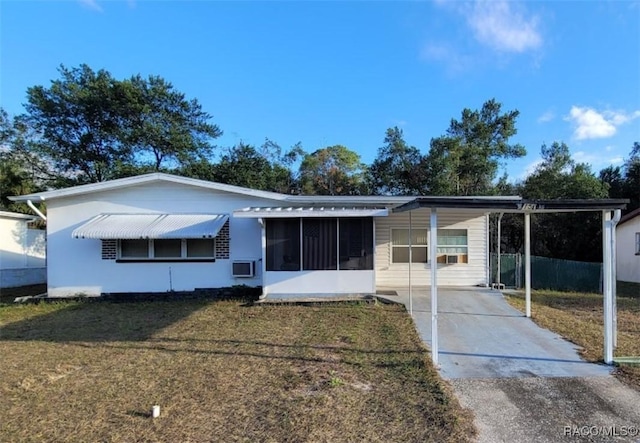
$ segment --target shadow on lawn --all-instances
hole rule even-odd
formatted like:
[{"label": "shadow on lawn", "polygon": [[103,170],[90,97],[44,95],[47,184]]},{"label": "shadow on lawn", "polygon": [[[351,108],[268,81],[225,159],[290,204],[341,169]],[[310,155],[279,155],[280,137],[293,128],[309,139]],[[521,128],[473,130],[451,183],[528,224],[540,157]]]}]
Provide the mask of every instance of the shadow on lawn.
[{"label": "shadow on lawn", "polygon": [[[275,361],[280,360],[294,361],[310,363],[342,363],[355,366],[363,366],[363,356],[368,363],[381,368],[410,367],[416,367],[424,365],[426,359],[424,349],[419,347],[411,348],[387,348],[382,350],[348,347],[299,344],[287,345],[263,341],[221,340],[204,340],[156,338],[135,344],[101,343],[76,343],[72,345],[83,348],[93,348],[97,346],[104,348],[129,351],[134,350],[157,351],[175,354],[232,357],[247,357],[271,360]],[[327,353],[314,351],[332,351]]]},{"label": "shadow on lawn", "polygon": [[[573,309],[585,311],[598,311],[602,309],[603,305],[603,296],[600,294],[583,294],[569,293],[565,294],[556,292],[552,292],[548,293],[540,291],[532,295],[533,302],[538,304],[547,306],[552,308],[563,309]],[[618,295],[617,300],[618,310],[632,309],[640,304],[640,298],[634,298],[623,295]],[[518,298],[524,299],[523,296]]]},{"label": "shadow on lawn", "polygon": [[10,323],[0,327],[0,341],[37,341],[62,343],[81,348],[96,348],[129,351],[144,350],[186,355],[250,357],[275,361],[281,360],[314,363],[342,363],[358,366],[365,364],[364,360],[378,367],[422,367],[425,358],[424,349],[419,346],[386,346],[380,349],[357,346],[346,337],[342,337],[334,344],[292,343],[280,343],[272,341],[191,337],[174,337],[163,334],[162,330],[184,319],[199,310],[216,301],[211,300],[183,301],[121,303],[97,302],[65,303],[57,306],[54,311]]},{"label": "shadow on lawn", "polygon": [[0,341],[84,342],[131,341],[147,340],[159,331],[177,322],[214,301],[182,301],[122,303],[99,302],[61,303],[67,305],[46,313],[10,323],[0,327]]}]

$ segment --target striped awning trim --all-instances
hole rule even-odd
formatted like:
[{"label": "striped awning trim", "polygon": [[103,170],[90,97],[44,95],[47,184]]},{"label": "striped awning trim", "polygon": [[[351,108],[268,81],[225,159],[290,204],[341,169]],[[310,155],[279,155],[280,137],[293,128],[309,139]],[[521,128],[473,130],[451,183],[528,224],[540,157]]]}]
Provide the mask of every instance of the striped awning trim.
[{"label": "striped awning trim", "polygon": [[177,239],[211,238],[216,237],[229,218],[229,214],[123,214],[105,213],[97,216],[75,229],[72,233],[72,237],[76,238],[97,239]]}]

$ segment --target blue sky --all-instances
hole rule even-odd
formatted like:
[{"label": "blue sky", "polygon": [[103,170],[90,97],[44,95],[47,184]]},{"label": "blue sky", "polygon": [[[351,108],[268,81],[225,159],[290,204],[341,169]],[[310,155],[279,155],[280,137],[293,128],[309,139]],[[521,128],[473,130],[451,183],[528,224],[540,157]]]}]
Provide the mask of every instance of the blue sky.
[{"label": "blue sky", "polygon": [[395,2],[339,1],[312,2],[118,1],[4,1],[0,2],[0,105],[11,114],[21,114],[27,87],[50,84],[60,63],[70,68],[85,62],[95,70],[104,68],[120,79],[136,74],[162,76],[190,98],[197,98],[225,133],[217,142],[226,147],[241,141],[259,145],[268,137],[286,148],[299,141],[307,151],[340,143],[360,153],[364,162],[371,163],[382,144],[386,128],[400,126],[407,142],[427,152],[431,138],[442,135],[464,108],[479,109],[487,99],[496,98],[506,110],[519,109],[518,134],[513,140],[527,147],[527,158],[508,161],[503,168],[514,181],[534,169],[542,143],[565,141],[576,160],[590,163],[595,172],[610,164],[621,164],[635,141],[640,141],[640,1],[544,1],[536,2],[476,1]]}]

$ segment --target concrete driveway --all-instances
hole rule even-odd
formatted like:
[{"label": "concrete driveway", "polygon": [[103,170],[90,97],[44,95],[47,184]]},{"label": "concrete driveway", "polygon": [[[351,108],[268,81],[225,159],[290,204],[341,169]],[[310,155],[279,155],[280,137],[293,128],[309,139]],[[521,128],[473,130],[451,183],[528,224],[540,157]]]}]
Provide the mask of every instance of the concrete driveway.
[{"label": "concrete driveway", "polygon": [[[640,442],[640,393],[621,383],[610,374],[611,367],[585,362],[579,357],[576,346],[547,330],[541,328],[507,303],[500,292],[479,288],[439,288],[439,371],[442,377],[448,380],[462,405],[474,411],[480,442]],[[430,293],[427,287],[413,290],[413,320],[422,339],[430,349],[431,331]],[[387,296],[389,300],[404,303],[409,310],[408,289],[396,289],[398,296]]]}]

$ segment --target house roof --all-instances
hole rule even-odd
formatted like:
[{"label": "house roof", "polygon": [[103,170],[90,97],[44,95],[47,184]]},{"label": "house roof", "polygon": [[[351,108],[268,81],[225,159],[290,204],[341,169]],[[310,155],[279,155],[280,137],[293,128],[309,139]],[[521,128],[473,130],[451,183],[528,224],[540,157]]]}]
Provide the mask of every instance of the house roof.
[{"label": "house roof", "polygon": [[278,193],[256,190],[248,188],[224,184],[162,173],[152,173],[143,175],[136,176],[112,180],[104,182],[81,185],[63,189],[41,192],[19,196],[9,197],[10,200],[17,201],[37,200],[41,201],[105,191],[124,188],[148,183],[159,182],[167,182],[202,188],[258,197],[275,200],[282,200],[286,199],[287,195]]},{"label": "house roof", "polygon": [[10,197],[11,201],[42,201],[124,188],[142,184],[162,181],[166,182],[175,183],[207,189],[223,191],[278,201],[284,201],[301,205],[326,205],[332,203],[343,205],[372,206],[396,206],[410,201],[413,197],[383,196],[311,196],[291,195],[273,192],[257,190],[249,188],[190,178],[164,173],[153,173],[103,182],[76,186],[68,188]]},{"label": "house roof", "polygon": [[217,235],[229,218],[229,214],[122,214],[107,213],[98,215],[76,229],[72,233],[72,237],[77,238],[102,239],[188,239],[213,238]]},{"label": "house roof", "polygon": [[638,208],[634,210],[627,214],[622,217],[621,218],[618,224],[618,226],[623,224],[635,218],[640,216],[640,208]]},{"label": "house roof", "polygon": [[124,188],[149,183],[161,181],[245,195],[283,202],[282,206],[286,207],[298,205],[310,207],[345,206],[394,207],[394,213],[420,208],[449,208],[473,210],[513,212],[527,211],[532,212],[567,212],[624,209],[629,200],[623,199],[587,199],[565,200],[531,200],[516,196],[489,196],[485,197],[445,196],[416,197],[410,196],[310,196],[290,195],[253,189],[162,173],[153,173],[137,176],[49,191],[20,196],[10,197],[12,201],[48,200]]},{"label": "house roof", "polygon": [[0,218],[7,218],[11,219],[29,221],[33,221],[37,219],[38,217],[27,214],[18,213],[5,211],[0,211]]},{"label": "house roof", "polygon": [[403,212],[421,208],[445,208],[468,209],[501,212],[576,212],[624,209],[629,201],[628,199],[573,199],[545,200],[525,199],[521,197],[434,197],[418,197],[398,207],[394,208],[393,212]]}]

